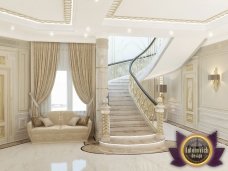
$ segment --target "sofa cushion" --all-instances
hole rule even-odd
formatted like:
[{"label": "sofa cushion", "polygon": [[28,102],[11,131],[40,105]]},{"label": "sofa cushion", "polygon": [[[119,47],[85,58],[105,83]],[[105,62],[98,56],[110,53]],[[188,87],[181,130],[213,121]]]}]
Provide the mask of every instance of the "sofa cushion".
[{"label": "sofa cushion", "polygon": [[81,117],[77,123],[76,125],[83,126],[87,126],[89,119],[89,117],[87,116],[85,117]]},{"label": "sofa cushion", "polygon": [[77,116],[77,114],[75,112],[71,111],[50,111],[52,112],[48,112],[47,117],[56,125],[67,125],[68,123],[71,119],[73,117]]},{"label": "sofa cushion", "polygon": [[69,121],[67,125],[72,126],[76,126],[76,124],[80,118],[78,117],[72,117]]},{"label": "sofa cushion", "polygon": [[70,133],[86,133],[88,131],[88,127],[84,126],[73,126],[63,125],[61,126],[57,125],[53,125],[55,126],[45,127],[37,127],[32,129],[32,132],[36,134],[38,133],[41,134],[55,134],[59,135],[57,134]]},{"label": "sofa cushion", "polygon": [[41,118],[42,121],[45,126],[45,127],[49,127],[54,125],[52,121],[48,118]]},{"label": "sofa cushion", "polygon": [[33,117],[31,118],[33,126],[36,127],[44,127],[44,123],[42,121],[40,117]]}]

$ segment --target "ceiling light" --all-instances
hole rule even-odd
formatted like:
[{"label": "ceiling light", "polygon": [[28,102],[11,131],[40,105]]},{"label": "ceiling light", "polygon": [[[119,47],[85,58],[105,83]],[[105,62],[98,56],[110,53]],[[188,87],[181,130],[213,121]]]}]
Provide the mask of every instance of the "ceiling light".
[{"label": "ceiling light", "polygon": [[209,32],[208,35],[208,37],[211,37],[209,38],[213,37],[213,32]]},{"label": "ceiling light", "polygon": [[14,31],[15,29],[14,25],[13,27],[12,25],[10,28],[11,31]]},{"label": "ceiling light", "polygon": [[88,36],[87,32],[86,34],[85,32],[84,37],[87,38]]},{"label": "ceiling light", "polygon": [[54,32],[50,32],[49,34],[50,36],[54,36]]},{"label": "ceiling light", "polygon": [[128,33],[131,33],[132,31],[131,27],[130,29],[129,27],[127,30]]},{"label": "ceiling light", "polygon": [[95,2],[99,2],[99,0],[94,0]]},{"label": "ceiling light", "polygon": [[91,31],[91,29],[88,25],[88,27],[86,27],[86,31],[89,32]]},{"label": "ceiling light", "polygon": [[174,34],[174,33],[171,29],[169,32],[170,37],[171,36],[175,35]]}]

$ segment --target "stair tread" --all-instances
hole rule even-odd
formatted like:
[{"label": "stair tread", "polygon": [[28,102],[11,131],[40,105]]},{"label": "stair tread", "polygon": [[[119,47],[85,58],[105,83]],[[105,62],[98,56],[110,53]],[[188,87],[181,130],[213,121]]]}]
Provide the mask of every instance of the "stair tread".
[{"label": "stair tread", "polygon": [[147,135],[151,133],[153,132],[151,131],[135,131],[123,132],[125,131],[121,132],[112,132],[111,130],[111,136],[134,136],[143,135]]},{"label": "stair tread", "polygon": [[137,107],[129,92],[129,77],[121,77],[121,78],[109,81],[108,85],[109,97],[109,104],[111,108],[110,111],[110,131],[112,136],[133,136],[146,135],[153,134],[152,130],[147,124]]}]

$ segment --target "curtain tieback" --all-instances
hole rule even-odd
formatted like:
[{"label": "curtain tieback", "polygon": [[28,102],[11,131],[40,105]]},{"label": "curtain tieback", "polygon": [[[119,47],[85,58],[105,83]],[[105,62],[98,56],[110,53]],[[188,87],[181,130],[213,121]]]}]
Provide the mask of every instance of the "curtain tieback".
[{"label": "curtain tieback", "polygon": [[32,93],[30,92],[29,94],[31,98],[33,103],[34,103],[37,108],[39,108],[39,105],[35,99]]}]

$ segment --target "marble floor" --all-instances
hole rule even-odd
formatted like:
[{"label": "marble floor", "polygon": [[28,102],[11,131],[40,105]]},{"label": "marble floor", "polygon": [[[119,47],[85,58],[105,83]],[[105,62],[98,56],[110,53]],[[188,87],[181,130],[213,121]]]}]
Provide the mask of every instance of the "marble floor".
[{"label": "marble floor", "polygon": [[[51,144],[39,144],[35,145],[30,143],[26,143],[24,144],[0,150],[0,171],[172,171],[179,170],[192,171],[190,170],[207,171],[213,170],[220,171],[228,171],[228,161],[227,146],[219,144],[219,146],[225,147],[226,150],[222,157],[223,165],[217,168],[213,168],[206,166],[199,168],[195,168],[188,166],[182,168],[178,168],[170,165],[171,159],[169,152],[153,154],[135,155],[110,155],[92,154],[81,151],[82,143]],[[177,130],[185,134],[190,134],[190,133],[182,129],[176,127],[172,125],[165,123],[165,134],[168,140],[175,140],[175,133]]]}]

